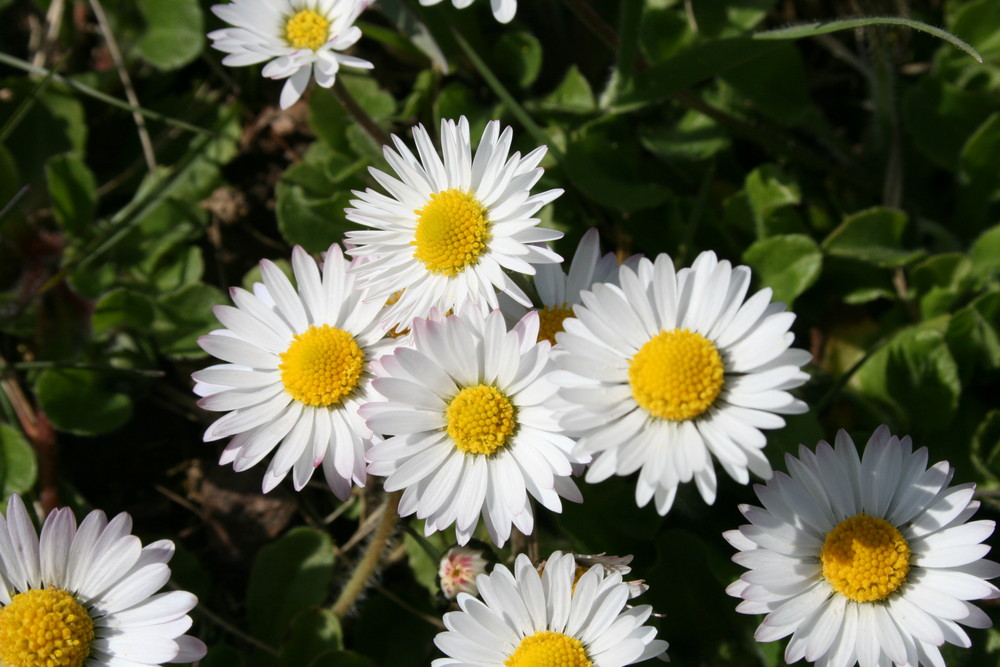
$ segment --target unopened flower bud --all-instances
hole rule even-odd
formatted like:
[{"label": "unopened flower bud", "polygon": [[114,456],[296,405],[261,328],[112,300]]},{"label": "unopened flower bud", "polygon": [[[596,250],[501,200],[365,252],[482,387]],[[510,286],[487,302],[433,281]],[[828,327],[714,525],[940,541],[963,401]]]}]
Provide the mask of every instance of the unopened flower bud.
[{"label": "unopened flower bud", "polygon": [[484,556],[483,550],[466,547],[454,546],[447,551],[441,561],[439,571],[440,587],[443,595],[450,600],[455,599],[459,593],[464,592],[474,596],[477,595],[476,576],[485,573],[489,562]]}]

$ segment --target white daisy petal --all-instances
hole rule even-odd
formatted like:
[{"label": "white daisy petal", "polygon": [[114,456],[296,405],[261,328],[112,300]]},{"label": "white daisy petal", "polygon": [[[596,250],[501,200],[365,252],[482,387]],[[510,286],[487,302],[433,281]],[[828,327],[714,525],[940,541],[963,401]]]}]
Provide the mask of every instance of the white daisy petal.
[{"label": "white daisy petal", "polygon": [[[736,609],[743,613],[768,613],[756,636],[759,641],[772,641],[793,633],[785,653],[786,662],[804,659],[830,667],[910,665],[944,665],[937,647],[946,642],[967,648],[970,639],[957,623],[976,628],[989,627],[989,616],[968,601],[998,597],[1000,590],[984,580],[1000,576],[1000,565],[982,559],[990,548],[983,543],[994,531],[994,521],[967,521],[979,504],[972,499],[973,485],[946,486],[954,473],[946,461],[927,468],[926,449],[913,451],[909,438],[897,439],[883,426],[874,433],[861,457],[846,432],[838,432],[834,449],[821,441],[815,453],[801,446],[798,459],[786,454],[790,474],[777,473],[766,485],[754,487],[766,509],[746,506],[739,508],[752,523],[724,535],[739,552],[732,559],[750,570],[726,591],[744,600]],[[807,593],[796,587],[796,575],[802,583],[813,582]]]}]

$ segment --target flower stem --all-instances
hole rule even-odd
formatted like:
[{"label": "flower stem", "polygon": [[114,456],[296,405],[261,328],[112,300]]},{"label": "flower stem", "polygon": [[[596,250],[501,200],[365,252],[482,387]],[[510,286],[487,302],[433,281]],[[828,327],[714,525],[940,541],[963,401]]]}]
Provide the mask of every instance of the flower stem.
[{"label": "flower stem", "polygon": [[383,146],[390,145],[390,140],[388,135],[363,108],[357,102],[341,81],[337,79],[331,89],[334,95],[344,108],[373,140],[379,149]]},{"label": "flower stem", "polygon": [[386,503],[381,520],[367,549],[332,608],[332,613],[338,618],[342,618],[346,615],[371,579],[381,560],[382,555],[399,517],[397,511],[402,491],[396,491],[387,495]]}]

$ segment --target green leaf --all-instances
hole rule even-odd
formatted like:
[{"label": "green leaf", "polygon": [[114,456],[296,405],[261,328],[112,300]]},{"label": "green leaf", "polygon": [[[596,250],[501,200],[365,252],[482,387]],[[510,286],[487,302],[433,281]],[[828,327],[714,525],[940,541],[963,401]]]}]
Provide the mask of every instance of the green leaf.
[{"label": "green leaf", "polygon": [[776,0],[737,0],[725,2],[695,2],[691,4],[692,11],[698,32],[704,35],[714,37],[721,37],[738,35],[754,28],[764,19],[768,11],[776,4]]},{"label": "green leaf", "polygon": [[127,421],[132,415],[132,402],[128,393],[115,389],[108,374],[84,369],[45,369],[38,378],[34,388],[41,407],[56,428],[79,435],[95,435],[112,431]]},{"label": "green leaf", "polygon": [[275,542],[261,549],[252,565],[247,596],[247,612],[251,634],[273,646],[278,646],[286,632],[290,620],[305,609],[322,604],[326,600],[333,575],[334,555],[332,539],[325,533],[308,527],[297,527]]},{"label": "green leaf", "polygon": [[341,626],[336,616],[326,609],[306,609],[297,616],[292,624],[289,637],[283,645],[278,663],[283,667],[300,667],[308,664],[317,657],[343,649]]},{"label": "green leaf", "polygon": [[[432,595],[436,595],[439,590],[437,580],[440,563],[431,558],[424,546],[413,536],[408,533],[403,537],[408,559],[408,563],[416,581],[429,591]],[[439,552],[443,553],[449,545],[441,533],[435,533],[426,539],[437,548]]]},{"label": "green leaf", "polygon": [[5,505],[9,496],[16,493],[22,494],[30,490],[34,485],[37,478],[37,464],[35,452],[29,443],[25,439],[20,431],[7,424],[0,423],[0,504]]},{"label": "green leaf", "polygon": [[795,298],[811,286],[820,275],[823,257],[820,248],[810,237],[802,235],[780,235],[756,242],[744,253],[743,259],[754,271],[761,283],[773,289],[773,300],[785,302],[790,308]]},{"label": "green leaf", "polygon": [[729,134],[712,119],[696,111],[691,110],[684,114],[674,127],[668,127],[661,123],[641,126],[639,130],[639,137],[644,147],[659,157],[668,160],[692,160],[697,161],[709,159],[730,146],[731,140]]},{"label": "green leaf", "polygon": [[855,378],[862,393],[888,410],[892,421],[901,431],[913,434],[915,438],[930,432],[939,432],[948,428],[956,411],[961,391],[958,367],[945,341],[945,334],[939,322],[935,321],[900,331],[888,344],[873,354],[858,372]]},{"label": "green leaf", "polygon": [[154,317],[153,305],[146,295],[128,289],[120,288],[107,293],[100,298],[95,305],[91,323],[95,333],[103,333],[116,329],[134,329],[143,330],[148,328],[152,322]]},{"label": "green leaf", "polygon": [[993,0],[974,0],[970,2],[959,4],[955,3],[955,12],[950,27],[951,32],[967,42],[974,45],[981,54],[985,60],[995,62],[1000,55],[1000,32],[996,28],[1000,23],[1000,5]]},{"label": "green leaf", "polygon": [[334,242],[341,238],[344,232],[355,227],[344,218],[344,211],[352,197],[349,192],[331,188],[325,171],[320,167],[303,162],[288,169],[277,186],[277,196],[276,213],[280,232],[288,243],[301,246],[309,252],[318,253],[326,250]]},{"label": "green leaf", "polygon": [[523,89],[531,85],[540,74],[542,62],[542,46],[538,39],[528,32],[515,30],[505,30],[493,48],[493,57],[491,61],[496,75],[506,82]]},{"label": "green leaf", "polygon": [[[771,228],[777,226],[771,224],[776,218],[775,213],[781,209],[799,205],[802,199],[800,187],[794,179],[775,165],[765,164],[753,170],[745,179],[745,189],[755,222],[758,238],[765,238],[772,235],[776,230]],[[792,228],[783,231],[803,231],[796,228],[793,222]]]},{"label": "green leaf", "polygon": [[1000,368],[1000,332],[997,324],[1000,320],[1000,293],[993,292],[982,296],[958,311],[950,318],[946,332],[946,340],[959,368],[963,384],[968,385],[973,377],[990,374]]},{"label": "green leaf", "polygon": [[978,231],[980,224],[986,219],[990,204],[1000,198],[1000,113],[995,113],[988,118],[975,132],[964,145],[960,158],[959,180],[961,184],[958,205],[954,219],[960,229]]},{"label": "green leaf", "polygon": [[939,165],[953,171],[958,169],[962,147],[973,133],[996,108],[996,97],[992,92],[978,90],[972,91],[962,89],[944,78],[927,76],[922,78],[903,96],[902,111],[907,133],[915,146],[926,156]]},{"label": "green leaf", "polygon": [[138,0],[138,6],[146,21],[147,30],[140,38],[137,45],[140,53],[146,61],[162,70],[171,70],[180,68],[195,59],[202,51],[205,41],[205,36],[202,12],[198,0]]},{"label": "green leaf", "polygon": [[78,236],[87,236],[96,210],[97,200],[95,178],[81,158],[76,153],[66,153],[50,158],[46,165],[46,178],[54,216],[59,224],[67,231]]},{"label": "green leaf", "polygon": [[875,207],[848,216],[822,243],[823,250],[832,255],[851,258],[883,267],[894,267],[903,266],[922,256],[924,251],[903,249],[903,234],[908,222],[906,214],[899,210],[879,207]]},{"label": "green leaf", "polygon": [[984,232],[974,241],[970,250],[971,266],[972,273],[983,281],[994,280],[1000,273],[1000,224]]},{"label": "green leaf", "polygon": [[200,358],[206,355],[197,344],[197,338],[218,327],[218,323],[212,311],[213,306],[225,303],[227,300],[217,288],[201,283],[196,283],[159,298],[156,304],[156,315],[152,329],[153,337],[159,346],[161,353],[174,358]]},{"label": "green leaf", "polygon": [[751,62],[744,63],[728,68],[719,74],[720,78],[740,94],[751,111],[760,113],[786,125],[796,125],[805,120],[812,110],[804,66],[798,49],[793,44],[782,44],[780,48],[765,52]]},{"label": "green leaf", "polygon": [[963,253],[942,253],[931,257],[914,266],[910,276],[910,285],[916,294],[923,319],[929,319],[947,313],[958,299],[962,297],[970,282],[971,260]]},{"label": "green leaf", "polygon": [[582,114],[595,112],[597,106],[593,91],[589,83],[576,66],[572,64],[557,88],[539,102],[538,107],[546,111]]}]

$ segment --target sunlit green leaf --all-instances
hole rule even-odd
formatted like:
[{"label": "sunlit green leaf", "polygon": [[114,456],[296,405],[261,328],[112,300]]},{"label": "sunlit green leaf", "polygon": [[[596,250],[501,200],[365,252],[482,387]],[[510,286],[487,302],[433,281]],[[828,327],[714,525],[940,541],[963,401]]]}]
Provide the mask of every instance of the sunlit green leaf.
[{"label": "sunlit green leaf", "polygon": [[19,430],[7,424],[0,423],[0,503],[5,505],[9,496],[16,493],[22,494],[28,491],[34,486],[37,476],[37,464],[35,452]]},{"label": "sunlit green leaf", "polygon": [[904,212],[887,208],[875,207],[849,216],[822,243],[823,248],[828,254],[856,259],[884,267],[902,266],[915,260],[924,253],[920,250],[911,250],[903,248],[903,234],[909,220]]},{"label": "sunlit green leaf", "polygon": [[970,249],[971,265],[971,271],[983,281],[995,279],[1000,273],[1000,225],[991,228],[978,237]]},{"label": "sunlit green leaf", "polygon": [[592,89],[589,83],[576,66],[572,65],[557,88],[539,102],[539,107],[548,111],[553,111],[571,113],[589,113],[596,110],[596,103]]},{"label": "sunlit green leaf", "polygon": [[785,302],[790,308],[795,298],[815,283],[820,274],[823,258],[820,248],[810,237],[802,235],[780,235],[756,242],[743,254],[743,259],[754,271],[761,284],[773,288],[773,300]]},{"label": "sunlit green leaf", "polygon": [[57,429],[80,435],[95,435],[115,430],[132,416],[132,402],[127,392],[118,390],[112,377],[106,373],[81,369],[45,369],[36,380],[34,388],[41,407]]},{"label": "sunlit green leaf", "polygon": [[542,66],[542,45],[536,37],[528,32],[512,30],[508,30],[504,32],[493,48],[493,57],[490,62],[496,74],[505,82],[521,88],[526,88],[532,84],[538,76]]},{"label": "sunlit green leaf", "polygon": [[198,0],[138,0],[138,6],[144,17],[147,25],[146,31],[139,40],[138,48],[144,59],[160,69],[169,70],[180,68],[198,56],[204,46],[205,40],[202,11]]}]

